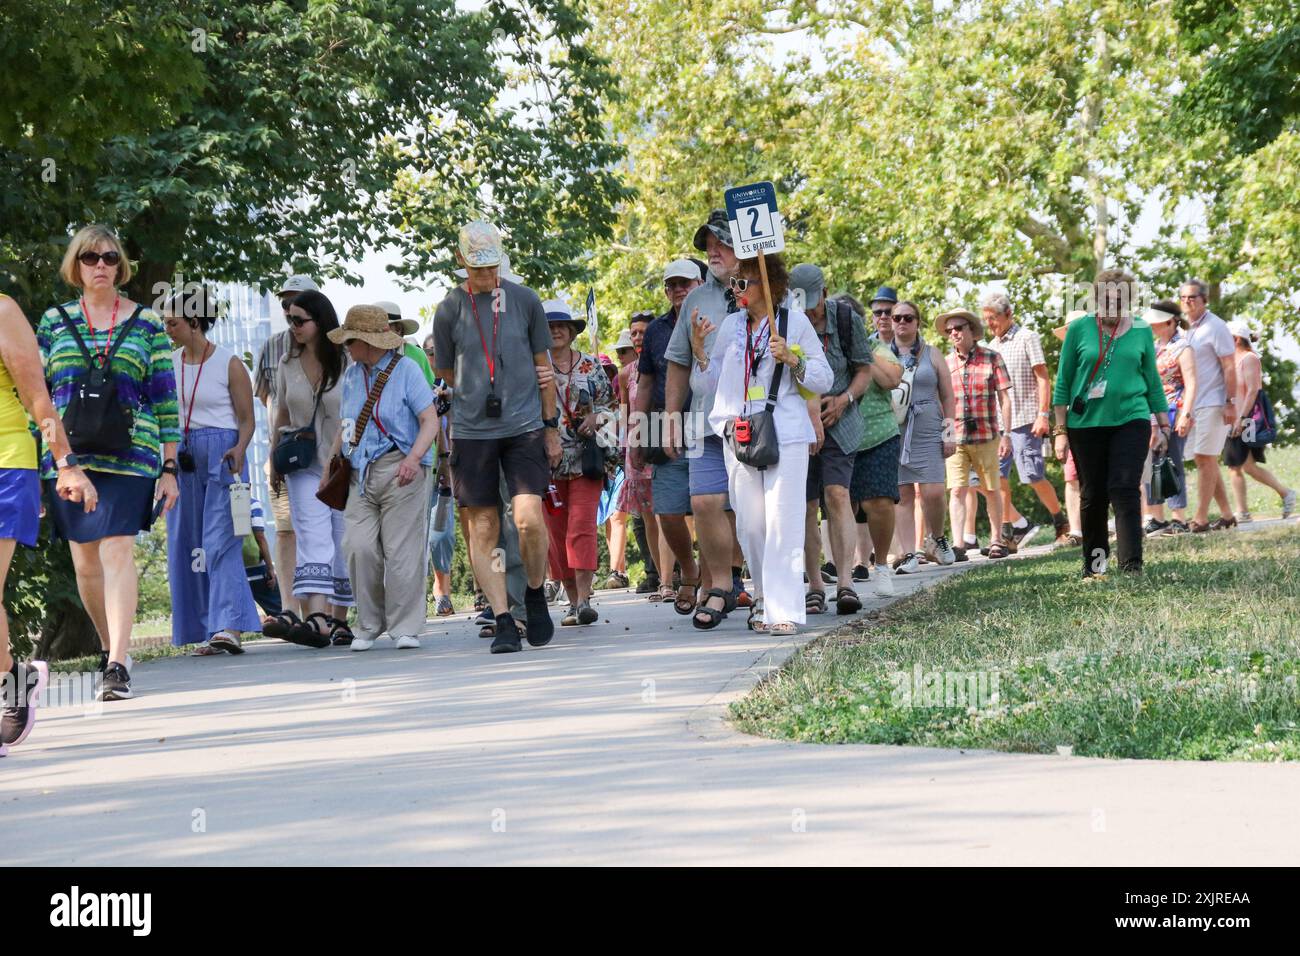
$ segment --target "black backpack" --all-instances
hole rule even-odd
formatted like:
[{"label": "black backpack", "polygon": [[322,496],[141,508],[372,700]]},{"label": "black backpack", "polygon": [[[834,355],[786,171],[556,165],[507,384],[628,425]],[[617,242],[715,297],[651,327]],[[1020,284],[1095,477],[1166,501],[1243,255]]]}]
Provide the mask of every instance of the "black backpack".
[{"label": "black backpack", "polygon": [[62,306],[58,307],[66,329],[72,334],[89,368],[75,383],[72,397],[62,417],[71,449],[78,454],[119,456],[131,449],[134,418],[131,410],[124,408],[119,400],[111,369],[112,358],[132,329],[143,309],[143,305],[138,305],[102,361],[91,354],[68,314]]},{"label": "black backpack", "polygon": [[[840,349],[847,361],[850,379],[859,368],[863,367],[863,363],[853,361],[851,356],[853,340],[852,329],[853,322],[856,318],[851,306],[837,300],[833,302]],[[828,301],[828,305],[833,303]]]}]

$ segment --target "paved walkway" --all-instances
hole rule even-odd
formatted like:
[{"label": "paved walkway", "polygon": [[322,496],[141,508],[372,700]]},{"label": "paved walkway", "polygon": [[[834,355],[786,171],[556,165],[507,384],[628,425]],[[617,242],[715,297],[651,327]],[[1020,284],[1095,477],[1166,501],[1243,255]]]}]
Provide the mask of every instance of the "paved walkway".
[{"label": "paved walkway", "polygon": [[[695,632],[687,618],[626,592],[606,592],[600,599],[601,622],[587,629],[559,629],[553,646],[493,658],[465,615],[431,623],[420,650],[397,652],[387,640],[365,654],[256,642],[242,658],[163,659],[136,668],[137,700],[107,704],[96,717],[69,706],[44,710],[31,740],[0,762],[6,864],[556,864],[990,864],[1254,864],[1295,862],[1300,842],[1295,806],[1300,766],[1104,760],[899,747],[788,744],[739,735],[723,721],[726,706],[803,642],[753,634],[738,615],[713,632]],[[927,585],[958,567],[897,580],[901,591]]]}]

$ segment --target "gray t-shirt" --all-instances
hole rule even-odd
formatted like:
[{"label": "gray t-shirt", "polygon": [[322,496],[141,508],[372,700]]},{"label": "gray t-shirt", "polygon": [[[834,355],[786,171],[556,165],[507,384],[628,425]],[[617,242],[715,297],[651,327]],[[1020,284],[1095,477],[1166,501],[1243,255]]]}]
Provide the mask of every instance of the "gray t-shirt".
[{"label": "gray t-shirt", "polygon": [[[1235,353],[1235,343],[1223,320],[1207,311],[1202,317],[1185,335],[1188,345],[1193,351],[1196,372],[1197,390],[1196,402],[1193,410],[1208,407],[1222,407],[1227,401],[1226,383],[1220,359]],[[1239,408],[1237,414],[1245,414]]]},{"label": "gray t-shirt", "polygon": [[[665,352],[666,361],[688,368],[693,361],[691,346],[691,318],[693,310],[698,309],[701,316],[712,322],[716,329],[706,337],[704,345],[706,354],[711,354],[717,331],[730,313],[737,310],[729,295],[729,289],[709,271],[705,282],[688,294],[681,307],[678,318]],[[698,435],[711,434],[708,430],[707,421],[713,407],[713,392],[691,393],[690,413],[687,417],[685,436],[688,443]]]},{"label": "gray t-shirt", "polygon": [[[433,327],[436,367],[454,370],[452,417],[456,437],[487,439],[512,437],[542,428],[542,407],[533,355],[547,352],[552,344],[549,327],[540,298],[530,288],[507,281],[500,281],[499,323],[495,354],[495,388],[490,387],[484,342],[491,351],[493,343],[493,291],[474,296],[478,325],[469,295],[462,285],[454,289],[436,308]],[[486,413],[488,396],[493,393],[502,401],[501,418],[489,418]]]}]

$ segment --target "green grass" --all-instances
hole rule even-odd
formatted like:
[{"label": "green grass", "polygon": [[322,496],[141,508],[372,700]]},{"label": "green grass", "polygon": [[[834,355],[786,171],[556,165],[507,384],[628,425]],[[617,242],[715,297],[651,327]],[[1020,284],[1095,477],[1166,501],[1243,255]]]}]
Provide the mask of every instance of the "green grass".
[{"label": "green grass", "polygon": [[1273,531],[1186,536],[1148,543],[1145,575],[1088,583],[1080,580],[1078,550],[993,565],[958,575],[883,612],[818,639],[731,709],[732,719],[745,732],[800,741],[835,743],[877,743],[1049,753],[1068,746],[1074,755],[1127,758],[1251,760],[1300,760],[1300,525]]}]

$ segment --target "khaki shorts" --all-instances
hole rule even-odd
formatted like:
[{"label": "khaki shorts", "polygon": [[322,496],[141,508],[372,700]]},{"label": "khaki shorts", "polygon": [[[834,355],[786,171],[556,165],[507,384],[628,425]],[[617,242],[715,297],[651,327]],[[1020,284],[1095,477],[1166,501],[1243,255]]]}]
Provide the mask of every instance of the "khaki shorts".
[{"label": "khaki shorts", "polygon": [[1000,488],[1000,465],[998,453],[999,439],[995,438],[985,442],[972,444],[957,444],[955,453],[945,460],[947,488],[954,488],[966,485],[970,471],[974,471],[982,488],[989,492],[997,492]]},{"label": "khaki shorts", "polygon": [[293,526],[291,522],[291,513],[287,482],[281,482],[278,495],[274,490],[269,491],[273,521],[277,533],[293,533]]},{"label": "khaki shorts", "polygon": [[1209,406],[1196,409],[1193,413],[1193,421],[1185,440],[1184,451],[1185,459],[1197,455],[1206,455],[1218,457],[1223,450],[1230,432],[1230,426],[1223,421],[1223,408],[1216,406]]}]

